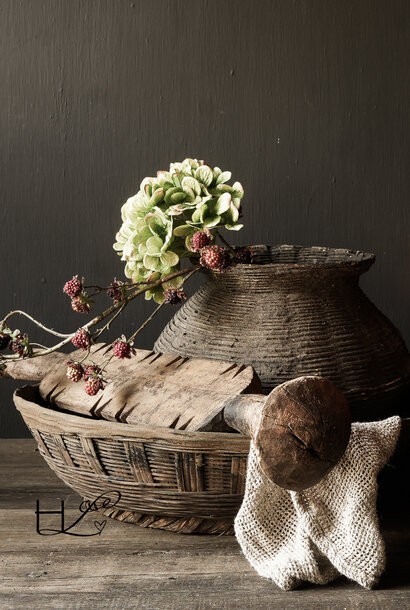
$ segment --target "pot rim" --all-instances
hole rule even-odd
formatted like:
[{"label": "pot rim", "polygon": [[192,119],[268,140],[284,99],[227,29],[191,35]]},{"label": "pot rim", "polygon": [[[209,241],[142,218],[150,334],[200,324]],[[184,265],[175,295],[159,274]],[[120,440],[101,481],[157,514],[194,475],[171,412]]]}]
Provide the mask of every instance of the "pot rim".
[{"label": "pot rim", "polygon": [[[332,269],[339,270],[343,269],[361,273],[367,270],[376,260],[375,254],[362,251],[342,248],[337,248],[322,246],[310,246],[281,244],[275,245],[258,244],[249,246],[254,253],[255,260],[251,263],[239,263],[235,268],[248,269],[262,268],[274,271],[305,270],[319,270],[323,269],[330,270]],[[297,258],[304,254],[309,254],[309,260],[303,261],[292,261],[286,262],[282,261],[272,262],[258,261],[257,258],[270,257],[276,256],[275,254],[284,258],[287,256]]]}]

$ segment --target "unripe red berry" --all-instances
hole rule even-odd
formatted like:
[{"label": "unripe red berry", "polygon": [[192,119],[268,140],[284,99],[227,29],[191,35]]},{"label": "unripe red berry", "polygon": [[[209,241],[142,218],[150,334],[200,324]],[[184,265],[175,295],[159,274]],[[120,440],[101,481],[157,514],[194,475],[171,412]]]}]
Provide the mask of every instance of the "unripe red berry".
[{"label": "unripe red berry", "polygon": [[101,376],[102,373],[101,368],[96,365],[88,365],[85,367],[84,374],[84,378],[87,382],[88,378]]},{"label": "unripe red berry", "polygon": [[83,376],[83,369],[80,363],[79,363],[72,361],[67,361],[67,370],[66,374],[68,378],[74,382],[78,382]]},{"label": "unripe red berry", "polygon": [[83,328],[79,328],[75,334],[72,340],[72,344],[76,347],[80,349],[87,350],[91,347],[91,337],[88,331]]},{"label": "unripe red berry", "polygon": [[210,245],[212,240],[211,236],[209,232],[202,231],[198,231],[194,233],[191,239],[191,249],[194,251],[199,251],[205,247]]},{"label": "unripe red berry", "polygon": [[83,281],[79,280],[77,275],[73,276],[72,280],[66,282],[63,288],[63,292],[69,296],[73,298],[73,297],[77,297],[81,292],[83,288]]},{"label": "unripe red berry", "polygon": [[224,271],[229,267],[231,263],[231,259],[229,253],[226,249],[216,245],[205,247],[201,252],[200,264],[205,267],[213,270]]},{"label": "unripe red berry", "polygon": [[72,308],[75,312],[80,313],[87,314],[91,311],[92,307],[92,303],[88,297],[87,293],[83,292],[81,294],[71,299],[71,304]]},{"label": "unripe red berry", "polygon": [[135,354],[135,351],[128,342],[121,339],[117,339],[113,345],[113,353],[115,357],[122,359],[131,358],[131,354]]},{"label": "unripe red berry", "polygon": [[90,377],[86,382],[85,386],[85,390],[88,395],[93,396],[97,394],[100,389],[103,389],[103,384],[102,380],[97,377]]}]

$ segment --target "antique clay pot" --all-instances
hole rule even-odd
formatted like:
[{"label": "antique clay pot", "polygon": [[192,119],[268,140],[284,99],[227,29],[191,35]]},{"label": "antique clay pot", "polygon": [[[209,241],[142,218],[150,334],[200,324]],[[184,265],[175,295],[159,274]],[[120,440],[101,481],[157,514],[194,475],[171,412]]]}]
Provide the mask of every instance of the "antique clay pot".
[{"label": "antique clay pot", "polygon": [[251,247],[254,253],[253,264],[240,264],[223,273],[207,273],[209,279],[178,311],[162,332],[154,346],[157,351],[224,360],[253,365],[261,379],[265,391],[295,377],[312,374],[328,378],[346,393],[354,420],[372,420],[395,413],[409,416],[410,374],[410,357],[400,333],[363,293],[359,286],[359,278],[375,261],[374,255],[362,252],[328,248],[282,245]]}]

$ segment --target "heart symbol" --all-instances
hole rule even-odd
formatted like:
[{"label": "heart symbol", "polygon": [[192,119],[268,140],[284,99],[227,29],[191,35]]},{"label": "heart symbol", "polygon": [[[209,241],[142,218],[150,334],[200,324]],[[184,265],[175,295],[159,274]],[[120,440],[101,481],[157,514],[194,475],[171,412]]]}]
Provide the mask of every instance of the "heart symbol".
[{"label": "heart symbol", "polygon": [[107,521],[105,520],[100,522],[98,521],[94,521],[94,524],[97,530],[101,533],[105,527]]}]

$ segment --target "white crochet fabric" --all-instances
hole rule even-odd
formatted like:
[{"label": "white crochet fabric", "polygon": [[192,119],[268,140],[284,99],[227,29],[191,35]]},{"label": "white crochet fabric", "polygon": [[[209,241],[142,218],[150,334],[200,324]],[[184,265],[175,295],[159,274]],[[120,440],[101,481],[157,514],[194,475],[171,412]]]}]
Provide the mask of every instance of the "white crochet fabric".
[{"label": "white crochet fabric", "polygon": [[379,529],[376,507],[377,491],[377,475],[393,453],[399,435],[401,422],[400,417],[392,417],[383,421],[353,424],[348,448],[339,463],[324,479],[314,486],[301,492],[287,491],[272,483],[260,469],[253,444],[250,449],[244,500],[235,521],[235,533],[244,554],[248,561],[261,576],[271,579],[281,588],[287,590],[295,588],[304,581],[324,585],[342,574],[368,588],[372,588],[377,582],[385,567],[385,557],[384,544]]}]

